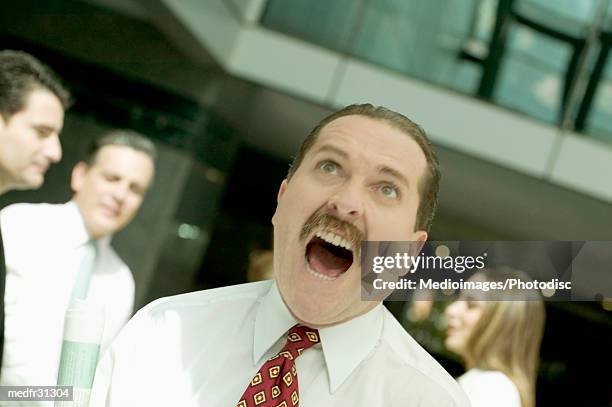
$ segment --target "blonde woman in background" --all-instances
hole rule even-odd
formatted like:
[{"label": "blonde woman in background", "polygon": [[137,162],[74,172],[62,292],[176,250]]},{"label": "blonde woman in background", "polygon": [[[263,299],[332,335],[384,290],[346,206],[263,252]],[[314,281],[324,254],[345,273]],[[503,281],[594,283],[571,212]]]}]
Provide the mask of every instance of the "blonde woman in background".
[{"label": "blonde woman in background", "polygon": [[[463,359],[467,372],[458,378],[459,383],[468,396],[473,407],[535,407],[535,390],[540,346],[543,334],[545,315],[544,305],[538,293],[514,290],[471,293],[462,291],[460,298],[447,307],[445,313],[448,319],[447,337],[445,343],[448,349],[460,355]],[[475,281],[504,281],[509,278],[519,278],[524,281],[532,281],[525,273],[505,268],[504,270],[484,270],[475,274],[470,280]]]}]

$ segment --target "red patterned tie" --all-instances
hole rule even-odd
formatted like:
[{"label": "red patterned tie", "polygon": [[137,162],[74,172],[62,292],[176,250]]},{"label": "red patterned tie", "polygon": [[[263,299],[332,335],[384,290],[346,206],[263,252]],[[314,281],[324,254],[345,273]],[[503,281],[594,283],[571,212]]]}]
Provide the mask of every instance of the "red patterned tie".
[{"label": "red patterned tie", "polygon": [[319,339],[318,331],[301,325],[297,325],[289,330],[286,344],[278,354],[265,362],[248,386],[236,407],[293,407],[299,405],[299,394],[298,379],[294,360],[306,349],[318,343]]}]

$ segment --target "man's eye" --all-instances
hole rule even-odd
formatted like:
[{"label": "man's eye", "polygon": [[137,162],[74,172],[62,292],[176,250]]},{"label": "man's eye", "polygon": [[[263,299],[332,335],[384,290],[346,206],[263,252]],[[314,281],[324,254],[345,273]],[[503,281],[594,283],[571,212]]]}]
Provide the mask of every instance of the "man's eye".
[{"label": "man's eye", "polygon": [[323,172],[331,174],[333,174],[337,173],[338,169],[338,168],[337,164],[331,161],[326,161],[320,164],[320,168]]},{"label": "man's eye", "polygon": [[46,130],[38,128],[35,129],[35,130],[39,138],[43,139],[49,136],[50,134],[50,132]]},{"label": "man's eye", "polygon": [[395,199],[399,197],[399,193],[396,187],[386,184],[380,187],[380,191],[385,197]]},{"label": "man's eye", "polygon": [[133,192],[138,195],[144,195],[145,191],[145,188],[139,187],[141,186],[133,185],[130,188],[132,192]]}]

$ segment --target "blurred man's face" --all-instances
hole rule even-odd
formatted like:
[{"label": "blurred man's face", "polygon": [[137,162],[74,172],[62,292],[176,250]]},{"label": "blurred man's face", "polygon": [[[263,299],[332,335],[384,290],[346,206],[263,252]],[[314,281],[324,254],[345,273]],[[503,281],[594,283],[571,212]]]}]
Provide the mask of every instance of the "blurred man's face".
[{"label": "blurred man's face", "polygon": [[276,280],[283,299],[294,316],[303,323],[315,327],[337,324],[367,312],[378,303],[360,301],[360,269],[359,248],[361,240],[426,240],[426,231],[415,231],[415,221],[419,200],[419,186],[427,167],[426,158],[420,147],[411,137],[381,121],[353,115],[337,119],[325,126],[290,180],[283,181],[279,191],[277,208],[272,220],[274,227],[274,265]]},{"label": "blurred man's face", "polygon": [[40,89],[34,89],[26,98],[24,108],[16,113],[6,120],[0,116],[0,185],[4,190],[11,189],[33,189],[38,188],[42,185],[46,171],[51,164],[59,161],[62,154],[59,135],[63,126],[64,112],[62,104],[54,94],[46,90]]},{"label": "blurred man's face", "polygon": [[85,225],[91,237],[97,239],[113,234],[123,228],[133,219],[141,205],[145,194],[149,187],[153,177],[154,169],[154,164],[151,158],[144,153],[126,146],[114,145],[106,145],[99,150],[93,164],[89,166],[82,162],[74,168],[72,176],[72,188],[75,193],[74,200],[77,204],[84,220]]}]

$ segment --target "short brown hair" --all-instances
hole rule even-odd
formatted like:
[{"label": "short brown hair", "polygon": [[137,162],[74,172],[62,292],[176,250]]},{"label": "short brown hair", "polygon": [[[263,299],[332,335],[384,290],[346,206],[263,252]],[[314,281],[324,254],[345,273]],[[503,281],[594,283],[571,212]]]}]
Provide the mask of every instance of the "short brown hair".
[{"label": "short brown hair", "polygon": [[417,212],[416,229],[429,231],[431,226],[437,205],[437,199],[441,174],[439,167],[439,161],[431,143],[427,137],[425,132],[420,126],[401,114],[381,106],[374,106],[370,104],[353,104],[329,115],[316,125],[303,142],[288,171],[287,180],[291,178],[301,163],[305,155],[315,143],[320,132],[329,123],[341,117],[352,115],[358,115],[382,121],[406,134],[416,141],[425,155],[427,163],[427,171],[423,178],[419,188],[420,200]]},{"label": "short brown hair", "polygon": [[70,93],[65,89],[56,75],[51,69],[32,56],[24,52],[8,50],[4,50],[0,52],[0,115],[7,120],[25,107],[26,99],[30,92],[37,89],[42,89],[47,90],[54,94],[59,100],[65,111],[71,103]]},{"label": "short brown hair", "polygon": [[98,154],[101,149],[106,146],[112,145],[128,147],[146,154],[154,162],[156,161],[157,153],[155,145],[150,139],[143,135],[134,131],[126,129],[115,129],[106,133],[101,137],[96,139],[90,146],[85,158],[82,160],[89,166],[94,164]]}]

